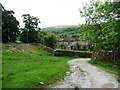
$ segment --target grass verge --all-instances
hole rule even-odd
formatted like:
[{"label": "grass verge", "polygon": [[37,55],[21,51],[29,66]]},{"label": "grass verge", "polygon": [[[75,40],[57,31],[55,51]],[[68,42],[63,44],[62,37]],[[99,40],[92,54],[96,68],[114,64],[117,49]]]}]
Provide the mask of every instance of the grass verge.
[{"label": "grass verge", "polygon": [[120,66],[116,65],[113,65],[112,63],[102,60],[97,60],[99,61],[95,60],[97,61],[93,60],[91,60],[87,62],[89,62],[89,63],[102,69],[106,71],[107,72],[112,73],[110,74],[114,74],[120,84]]},{"label": "grass verge", "polygon": [[67,61],[73,59],[73,57],[64,57],[52,56],[52,55],[41,48],[40,47],[28,44],[3,44],[2,59],[2,75],[3,73],[2,79],[3,83],[2,84],[3,88],[45,88],[63,78],[66,73],[66,72],[69,68],[68,67]]}]

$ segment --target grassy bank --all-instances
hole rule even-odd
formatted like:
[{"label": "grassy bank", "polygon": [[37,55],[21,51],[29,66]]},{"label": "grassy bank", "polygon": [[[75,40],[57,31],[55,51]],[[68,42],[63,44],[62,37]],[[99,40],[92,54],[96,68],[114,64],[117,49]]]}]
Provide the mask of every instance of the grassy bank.
[{"label": "grassy bank", "polygon": [[49,53],[42,49],[37,46],[26,44],[3,44],[2,62],[2,68],[3,78],[2,76],[3,84],[2,82],[3,88],[44,88],[49,86],[49,85],[54,83],[64,77],[65,74],[68,69],[67,61],[73,59],[72,57],[59,57],[53,56]]},{"label": "grassy bank", "polygon": [[120,83],[120,66],[114,65],[113,64],[103,60],[100,61],[99,59],[99,61],[91,60],[87,62],[89,62],[89,63],[102,69],[105,70],[105,71],[115,75],[119,83]]}]

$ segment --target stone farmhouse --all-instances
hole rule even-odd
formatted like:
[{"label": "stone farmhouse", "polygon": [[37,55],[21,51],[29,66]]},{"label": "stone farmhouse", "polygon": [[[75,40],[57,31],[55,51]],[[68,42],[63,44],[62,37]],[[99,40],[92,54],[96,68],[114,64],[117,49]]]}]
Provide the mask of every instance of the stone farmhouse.
[{"label": "stone farmhouse", "polygon": [[58,46],[62,44],[66,45],[66,48],[64,49],[69,50],[88,50],[92,49],[93,45],[90,43],[83,41],[82,41],[78,38],[70,37],[72,38],[60,38],[57,43],[57,47]]}]

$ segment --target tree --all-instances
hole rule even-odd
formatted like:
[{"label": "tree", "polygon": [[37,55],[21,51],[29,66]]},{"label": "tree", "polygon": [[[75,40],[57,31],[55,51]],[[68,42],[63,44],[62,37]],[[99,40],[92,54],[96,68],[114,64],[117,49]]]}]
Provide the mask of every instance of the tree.
[{"label": "tree", "polygon": [[37,42],[35,43],[39,42],[39,39],[38,34],[39,30],[40,30],[42,29],[38,28],[38,25],[40,22],[38,17],[31,16],[28,14],[24,14],[23,16],[22,14],[23,20],[23,21],[25,25],[24,29],[22,29],[21,38],[20,40],[25,43],[26,43]]},{"label": "tree", "polygon": [[40,31],[39,34],[39,39],[40,43],[49,47],[54,48],[56,47],[57,37],[55,34],[49,34],[43,31]]},{"label": "tree", "polygon": [[15,11],[11,11],[5,10],[3,6],[2,7],[2,42],[6,43],[7,42],[16,42],[16,38],[18,37],[20,33],[19,28],[19,23],[16,18],[16,17],[13,16],[14,12]]},{"label": "tree", "polygon": [[80,13],[83,18],[84,16],[86,20],[86,24],[80,27],[84,28],[83,29],[82,35],[84,38],[85,39],[94,43],[94,46],[95,50],[99,50],[98,51],[102,50],[109,51],[107,50],[114,51],[119,51],[120,42],[118,37],[120,37],[120,32],[118,28],[119,28],[118,24],[120,21],[119,19],[117,19],[118,14],[120,11],[120,9],[118,9],[120,6],[120,4],[119,3],[111,2],[103,2],[105,3],[95,2],[95,1],[93,2],[89,5],[84,6],[82,10],[80,10]]},{"label": "tree", "polygon": [[58,47],[58,48],[62,49],[66,49],[67,48],[67,44],[63,42],[64,43],[59,44]]},{"label": "tree", "polygon": [[45,40],[44,41],[45,38],[48,34],[46,32],[40,31],[38,37],[39,35],[39,40],[41,44],[44,44]]},{"label": "tree", "polygon": [[21,32],[20,39],[23,43],[27,43],[28,41],[28,30],[24,28],[21,28],[22,34]]},{"label": "tree", "polygon": [[44,44],[49,47],[54,48],[56,47],[57,37],[53,34],[47,34],[44,39]]}]

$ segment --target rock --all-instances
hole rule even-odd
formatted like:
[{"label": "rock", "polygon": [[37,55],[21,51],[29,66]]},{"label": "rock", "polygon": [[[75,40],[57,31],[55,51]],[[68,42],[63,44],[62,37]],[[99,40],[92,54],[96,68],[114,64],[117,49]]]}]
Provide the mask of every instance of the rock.
[{"label": "rock", "polygon": [[71,74],[69,73],[71,72],[66,72],[67,75]]},{"label": "rock", "polygon": [[75,68],[78,66],[73,66]]},{"label": "rock", "polygon": [[41,85],[45,84],[43,82],[39,82],[40,86]]}]

